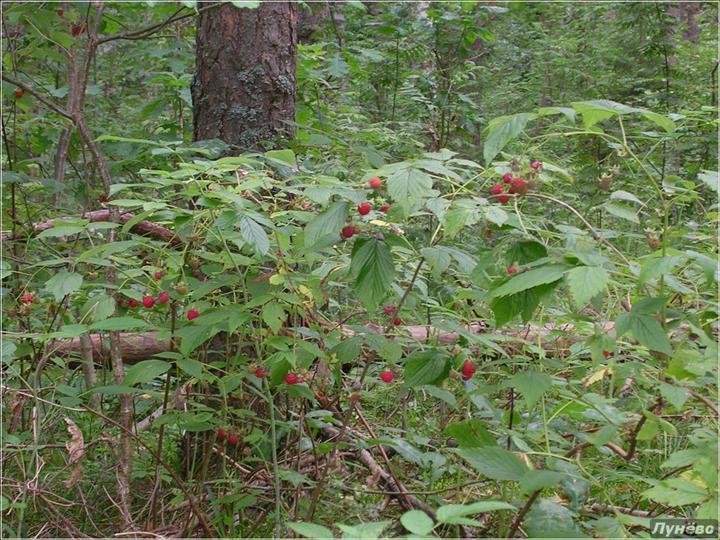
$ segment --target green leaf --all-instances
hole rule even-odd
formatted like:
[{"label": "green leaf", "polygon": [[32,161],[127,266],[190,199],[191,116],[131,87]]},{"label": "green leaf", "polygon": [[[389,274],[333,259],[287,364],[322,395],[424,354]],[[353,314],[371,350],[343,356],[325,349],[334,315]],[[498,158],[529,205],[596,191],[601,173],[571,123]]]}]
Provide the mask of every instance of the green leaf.
[{"label": "green leaf", "polygon": [[406,167],[395,172],[390,175],[387,180],[388,193],[401,207],[407,211],[412,205],[419,201],[429,193],[433,185],[433,181],[431,177],[421,170],[409,167]]},{"label": "green leaf", "polygon": [[675,507],[700,503],[708,499],[710,495],[707,490],[695,483],[681,478],[672,478],[670,479],[661,481],[654,487],[643,492],[644,496],[658,503]]},{"label": "green leaf", "polygon": [[202,377],[203,367],[203,363],[197,360],[188,358],[180,358],[176,360],[177,367],[183,371],[193,377],[198,378]]},{"label": "green leaf", "polygon": [[308,223],[305,228],[305,238],[304,236],[305,247],[310,250],[319,249],[334,244],[340,240],[340,231],[345,223],[348,211],[348,202],[336,202]]},{"label": "green leaf", "polygon": [[528,494],[540,489],[550,488],[558,483],[566,476],[562,473],[546,470],[528,470],[524,477],[520,482],[520,486],[523,494]]},{"label": "green leaf", "polygon": [[552,283],[542,285],[525,290],[515,294],[492,299],[490,305],[496,317],[496,325],[499,327],[513,319],[516,315],[521,314],[523,322],[528,322],[531,318],[535,310],[538,306],[542,298],[550,294],[560,282],[559,280]]},{"label": "green leaf", "polygon": [[679,264],[685,260],[685,256],[663,256],[661,257],[655,257],[646,259],[643,263],[640,273],[638,283],[639,285],[643,285],[648,282],[671,272]]},{"label": "green leaf", "polygon": [[495,119],[489,124],[488,132],[483,151],[484,158],[486,165],[489,165],[495,157],[508,143],[519,135],[523,131],[529,120],[533,119],[535,115],[528,113],[521,113]]},{"label": "green leaf", "polygon": [[633,307],[630,313],[624,313],[619,316],[616,321],[616,330],[618,337],[628,331],[643,345],[652,350],[661,352],[672,356],[672,347],[667,335],[657,320],[653,315],[639,311],[637,305]]},{"label": "green leaf", "polygon": [[422,248],[421,253],[431,267],[433,276],[435,279],[439,279],[442,273],[449,268],[451,261],[450,254],[445,250],[439,247],[428,247],[426,248]]},{"label": "green leaf", "polygon": [[355,540],[360,539],[374,540],[379,538],[385,528],[393,522],[390,521],[381,521],[377,522],[362,523],[354,526],[339,524],[336,525],[343,531],[343,538],[351,539]]},{"label": "green leaf", "polygon": [[455,409],[457,408],[457,400],[454,394],[448,390],[435,386],[431,385],[427,385],[420,388],[424,392],[425,392],[438,399],[446,403],[451,407]]},{"label": "green leaf", "polygon": [[168,371],[172,367],[170,363],[160,360],[144,360],[130,367],[127,372],[123,384],[125,386],[131,386],[148,382]]},{"label": "green leaf", "polygon": [[190,353],[203,343],[215,336],[222,329],[213,325],[195,324],[183,327],[176,331],[176,335],[181,339],[180,352],[185,356],[189,356]]},{"label": "green leaf", "polygon": [[66,225],[59,222],[53,227],[43,231],[37,235],[37,238],[50,238],[66,236],[71,236],[85,231],[85,225]]},{"label": "green leaf", "polygon": [[434,522],[425,512],[418,510],[411,510],[403,514],[400,519],[401,523],[405,528],[405,529],[414,534],[423,536],[429,534],[432,530],[434,526]]},{"label": "green leaf", "polygon": [[277,334],[281,327],[283,322],[286,318],[286,314],[281,304],[276,301],[272,301],[264,305],[262,312],[262,319],[275,334]]},{"label": "green leaf", "polygon": [[395,277],[395,270],[392,256],[388,247],[384,241],[373,238],[367,239],[358,239],[353,248],[350,269],[351,278],[355,280],[354,289],[358,297],[366,306],[369,311],[373,311],[386,296]]},{"label": "green leaf", "polygon": [[512,504],[501,501],[481,501],[476,503],[463,505],[461,504],[450,504],[439,507],[437,511],[437,518],[439,522],[453,524],[458,523],[462,524],[462,521],[457,519],[463,517],[491,511],[504,510],[517,510]]},{"label": "green leaf", "polygon": [[567,272],[565,278],[577,308],[580,309],[590,301],[595,296],[606,290],[609,279],[609,274],[603,267],[595,266],[583,266],[574,268]]},{"label": "green leaf", "polygon": [[427,349],[429,350],[415,352],[408,356],[405,365],[405,386],[413,388],[419,386],[437,384],[446,378],[449,372],[450,366],[446,352],[440,349]]},{"label": "green leaf", "polygon": [[488,291],[487,298],[491,299],[510,295],[530,289],[540,285],[552,283],[562,279],[563,275],[567,271],[567,267],[560,265],[547,265],[524,272],[519,273],[519,274],[497,287]]},{"label": "green leaf", "polygon": [[546,374],[534,371],[526,371],[517,373],[504,383],[504,387],[514,387],[522,394],[528,409],[531,409],[534,405],[552,386],[552,378]]},{"label": "green leaf", "polygon": [[717,193],[720,191],[720,173],[716,171],[703,170],[702,172],[698,174],[698,178],[714,191]]},{"label": "green leaf", "polygon": [[53,295],[56,302],[60,302],[64,297],[80,289],[82,285],[83,279],[82,275],[65,270],[61,270],[47,281],[45,284],[45,289]]},{"label": "green leaf", "polygon": [[469,462],[471,466],[477,470],[486,477],[497,480],[507,480],[520,481],[525,475],[529,469],[517,456],[511,452],[502,448],[493,446],[478,448],[454,449],[451,450],[456,453]]},{"label": "green leaf", "polygon": [[[261,0],[231,0],[231,4],[237,8],[244,9],[255,9],[259,7]],[[329,537],[332,538],[332,536]]]},{"label": "green leaf", "polygon": [[[296,157],[293,151],[289,149],[284,149],[280,150],[273,150],[265,152],[265,157],[273,160],[281,162],[291,167],[296,167],[297,165]],[[260,2],[247,2],[250,4],[257,4],[253,7],[257,7]]]},{"label": "green leaf", "polygon": [[548,256],[547,255],[547,249],[545,245],[540,242],[533,240],[522,240],[514,243],[508,248],[505,254],[505,260],[509,263],[518,263],[522,265],[530,263]]},{"label": "green leaf", "polygon": [[444,431],[445,435],[455,438],[458,448],[471,448],[491,446],[498,446],[495,437],[486,429],[482,420],[478,419],[468,419],[463,421],[449,424]]},{"label": "green leaf", "polygon": [[609,213],[619,218],[627,220],[634,223],[639,224],[640,222],[638,216],[637,211],[631,209],[624,206],[619,205],[607,202],[602,205]]},{"label": "green leaf", "polygon": [[144,320],[131,317],[114,317],[116,318],[111,318],[95,323],[89,328],[94,331],[124,331],[144,329],[149,327],[150,325]]},{"label": "green leaf", "polygon": [[523,522],[526,531],[529,538],[536,537],[555,537],[578,538],[580,531],[575,523],[573,513],[567,508],[548,499],[541,499],[534,504]]},{"label": "green leaf", "polygon": [[690,398],[690,394],[688,390],[682,387],[665,383],[661,381],[659,387],[661,396],[678,410],[681,410],[685,402]]},{"label": "green leaf", "polygon": [[641,114],[647,119],[653,122],[662,128],[668,133],[674,132],[676,128],[674,121],[668,117],[664,115],[650,111],[643,111]]},{"label": "green leaf", "polygon": [[287,524],[292,530],[301,535],[308,538],[334,538],[333,534],[331,530],[323,526],[311,523],[297,522],[291,522]]},{"label": "green leaf", "polygon": [[240,219],[238,223],[240,234],[245,242],[254,248],[257,255],[264,255],[268,253],[270,245],[268,237],[262,226],[248,215],[243,215]]}]

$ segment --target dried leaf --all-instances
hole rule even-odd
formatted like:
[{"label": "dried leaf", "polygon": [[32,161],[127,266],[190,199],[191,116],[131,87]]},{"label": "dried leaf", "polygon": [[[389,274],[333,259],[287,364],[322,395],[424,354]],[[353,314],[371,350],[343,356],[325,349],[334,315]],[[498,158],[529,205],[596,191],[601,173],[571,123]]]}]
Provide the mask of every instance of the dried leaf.
[{"label": "dried leaf", "polygon": [[70,488],[76,484],[82,477],[83,472],[82,461],[85,455],[83,434],[77,424],[68,418],[65,418],[71,438],[66,444],[69,455],[69,466],[73,466],[71,471],[70,478],[64,482],[66,488]]}]

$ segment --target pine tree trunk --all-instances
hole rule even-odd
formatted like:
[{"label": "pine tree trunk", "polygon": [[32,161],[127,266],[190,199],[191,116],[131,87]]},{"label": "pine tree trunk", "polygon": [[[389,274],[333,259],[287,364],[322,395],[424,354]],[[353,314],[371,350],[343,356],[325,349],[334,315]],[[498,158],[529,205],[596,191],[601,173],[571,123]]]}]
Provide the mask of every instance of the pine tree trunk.
[{"label": "pine tree trunk", "polygon": [[[297,15],[296,6],[291,2],[264,2],[255,9],[239,9],[228,3],[219,7],[202,11],[198,19],[196,45],[196,72],[192,87],[194,130],[194,140],[219,139],[232,146],[232,153],[238,153],[254,147],[259,141],[268,140],[282,133],[292,135],[295,110],[296,78],[295,74],[297,35],[296,31]],[[212,3],[205,2],[199,8]]]}]

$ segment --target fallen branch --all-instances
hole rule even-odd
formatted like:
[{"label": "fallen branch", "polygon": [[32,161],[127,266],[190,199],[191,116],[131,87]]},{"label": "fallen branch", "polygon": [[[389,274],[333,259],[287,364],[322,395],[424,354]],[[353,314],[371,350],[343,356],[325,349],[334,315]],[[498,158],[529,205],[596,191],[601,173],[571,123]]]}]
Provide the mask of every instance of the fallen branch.
[{"label": "fallen branch", "polygon": [[[173,231],[166,227],[147,220],[142,220],[131,227],[131,231],[137,234],[145,235],[166,242],[179,243],[179,239],[175,235]],[[91,222],[108,222],[112,221],[110,209],[101,209],[87,212],[79,216],[79,219],[85,219]],[[54,227],[64,221],[75,219],[67,216],[63,217],[54,218],[32,224],[33,235]],[[1,240],[16,240],[21,238],[25,235],[14,234],[8,230],[0,234]],[[135,218],[134,214],[125,212],[119,215],[119,223],[124,224]]]}]

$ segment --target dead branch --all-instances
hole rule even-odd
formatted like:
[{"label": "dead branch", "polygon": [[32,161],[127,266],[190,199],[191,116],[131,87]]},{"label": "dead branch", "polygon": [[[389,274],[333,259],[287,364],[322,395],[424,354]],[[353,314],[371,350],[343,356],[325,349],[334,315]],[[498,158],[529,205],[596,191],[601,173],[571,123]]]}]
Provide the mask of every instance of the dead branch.
[{"label": "dead branch", "polygon": [[[131,231],[137,234],[145,235],[155,239],[167,242],[179,243],[179,240],[171,230],[163,226],[148,220],[142,220],[132,226]],[[79,216],[82,219],[86,219],[92,222],[108,222],[113,220],[110,209],[101,209],[84,213]],[[62,217],[54,218],[32,224],[32,232],[36,234],[54,227],[64,221],[74,219],[74,217]],[[135,218],[134,214],[127,212],[119,214],[119,223],[124,224]],[[13,235],[12,232],[6,231],[1,233],[0,237],[3,240],[11,240],[20,239],[21,235]]]}]

